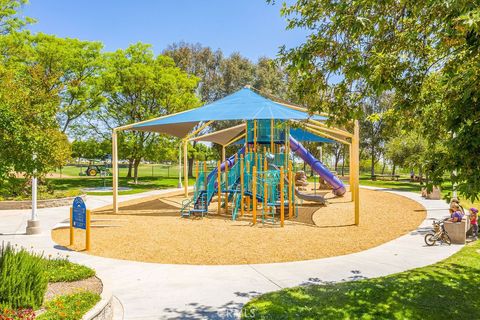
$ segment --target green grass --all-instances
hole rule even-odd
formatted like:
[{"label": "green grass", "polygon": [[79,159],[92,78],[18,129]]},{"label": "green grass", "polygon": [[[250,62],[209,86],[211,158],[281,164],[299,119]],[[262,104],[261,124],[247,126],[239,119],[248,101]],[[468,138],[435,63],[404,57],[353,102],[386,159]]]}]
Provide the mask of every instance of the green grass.
[{"label": "green grass", "polygon": [[76,320],[81,319],[83,315],[91,309],[94,305],[100,301],[100,295],[90,292],[81,292],[73,294],[60,296],[46,303],[45,306],[46,312],[38,316],[36,319],[41,320]]},{"label": "green grass", "polygon": [[433,265],[379,278],[334,284],[302,286],[278,291],[260,296],[249,302],[242,310],[242,319],[476,319],[480,318],[480,299],[478,299],[478,292],[480,285],[480,241],[467,246],[446,260]]},{"label": "green grass", "polygon": [[[165,177],[178,178],[178,165],[174,165],[148,164],[140,164],[138,170],[138,177]],[[79,177],[81,173],[85,173],[87,166],[83,165],[82,167],[72,166],[68,166],[62,167],[62,170],[58,169],[51,171],[60,174],[75,177]],[[123,165],[120,165],[119,170],[119,176],[127,176],[128,168]],[[108,169],[111,171],[111,168]]]},{"label": "green grass", "polygon": [[[420,192],[422,187],[418,182],[416,183],[405,180],[395,181],[385,181],[381,180],[373,181],[371,180],[370,176],[360,176],[360,185],[367,186],[386,188],[394,190],[414,192]],[[446,200],[452,196],[452,186],[451,182],[447,181],[441,185],[441,191],[442,197]],[[480,207],[480,200],[473,202],[469,200],[463,198],[459,196],[461,203],[464,208],[476,207]]]},{"label": "green grass", "polygon": [[[134,194],[159,189],[164,189],[177,187],[178,182],[178,178],[170,177],[157,177],[153,178],[149,177],[139,178],[139,183],[135,185],[132,179],[122,178],[119,179],[119,186],[132,188],[132,190],[118,192],[121,195]],[[92,178],[82,177],[77,178],[64,178],[62,179],[52,178],[48,180],[54,185],[55,190],[74,192],[75,189],[80,195],[82,188],[101,187],[105,186],[109,187],[112,186],[112,178],[110,177],[104,179],[99,177]],[[112,192],[87,192],[88,195],[112,195]],[[194,183],[194,179],[189,179],[190,186]]]},{"label": "green grass", "polygon": [[76,281],[89,278],[96,275],[94,270],[88,267],[71,262],[66,259],[51,259],[45,260],[46,266],[45,264],[46,274],[49,282],[69,282]]}]

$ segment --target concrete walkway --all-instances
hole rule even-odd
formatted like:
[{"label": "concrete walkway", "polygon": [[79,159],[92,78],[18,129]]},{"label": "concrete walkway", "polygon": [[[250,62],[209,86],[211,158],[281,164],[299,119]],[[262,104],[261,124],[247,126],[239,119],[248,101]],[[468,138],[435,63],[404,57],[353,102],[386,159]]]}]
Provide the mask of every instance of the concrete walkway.
[{"label": "concrete walkway", "polygon": [[[44,233],[37,236],[17,235],[24,231],[29,211],[0,211],[0,241],[10,242],[52,254],[69,255],[70,260],[90,266],[96,269],[99,276],[111,283],[113,292],[123,307],[125,319],[235,319],[239,317],[241,308],[249,299],[259,294],[287,287],[313,283],[326,283],[361,279],[382,276],[435,263],[458,251],[462,246],[457,245],[426,247],[422,235],[431,228],[432,219],[438,219],[448,215],[448,205],[443,201],[425,200],[415,193],[382,190],[377,189],[381,192],[390,192],[410,198],[422,204],[427,210],[427,217],[417,230],[377,247],[358,253],[323,259],[284,263],[247,265],[217,266],[168,265],[136,262],[104,258],[68,251],[54,244],[50,238],[50,230],[57,223],[68,218],[69,212],[68,207],[38,210]],[[111,197],[89,196],[86,204],[91,209],[111,203]],[[167,192],[166,190],[119,197],[121,201]]]}]

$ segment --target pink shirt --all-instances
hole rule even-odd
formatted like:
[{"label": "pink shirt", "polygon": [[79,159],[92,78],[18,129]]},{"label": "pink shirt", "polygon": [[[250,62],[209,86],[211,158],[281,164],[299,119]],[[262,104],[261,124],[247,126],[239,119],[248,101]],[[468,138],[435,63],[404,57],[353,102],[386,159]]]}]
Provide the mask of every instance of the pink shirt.
[{"label": "pink shirt", "polygon": [[478,219],[477,213],[473,213],[473,211],[470,215],[470,220],[471,224],[472,224],[476,225],[477,223],[477,217]]}]

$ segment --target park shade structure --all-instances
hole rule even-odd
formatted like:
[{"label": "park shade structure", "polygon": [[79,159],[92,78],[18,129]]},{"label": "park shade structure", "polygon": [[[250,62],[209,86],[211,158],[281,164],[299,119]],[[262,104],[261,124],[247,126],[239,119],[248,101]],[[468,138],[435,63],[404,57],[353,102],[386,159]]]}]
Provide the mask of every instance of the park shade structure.
[{"label": "park shade structure", "polygon": [[[290,163],[290,149],[307,162],[333,187],[335,195],[342,195],[345,191],[343,184],[303,147],[299,141],[338,142],[349,146],[350,166],[350,189],[354,203],[355,224],[359,225],[359,127],[358,120],[353,120],[353,134],[344,129],[331,127],[326,124],[327,117],[318,113],[310,114],[306,108],[276,99],[271,99],[248,86],[212,103],[196,108],[152,119],[115,128],[112,133],[113,210],[114,213],[118,212],[118,157],[117,132],[125,130],[133,130],[162,133],[181,138],[183,147],[183,172],[185,197],[188,197],[188,171],[187,146],[192,141],[205,141],[217,143],[222,146],[222,158],[216,172],[217,177],[226,176],[231,165],[242,157],[242,162],[252,154],[263,151],[263,158],[268,159],[267,154],[274,157],[283,152],[285,161],[281,173],[291,184]],[[234,121],[236,125],[219,131],[202,134],[213,122]],[[225,148],[233,144],[243,144],[243,151],[226,159]],[[254,171],[262,167],[262,163],[255,161],[253,169],[248,163],[250,178]],[[212,173],[208,177],[204,171],[205,185],[211,180],[216,180]],[[279,189],[284,188],[283,176],[279,181]],[[251,200],[256,207],[257,197],[251,196]],[[217,187],[218,195],[222,192],[221,187]],[[280,201],[280,206],[284,206],[284,201]],[[228,207],[228,200],[223,204]],[[246,163],[242,163],[244,168]]]}]

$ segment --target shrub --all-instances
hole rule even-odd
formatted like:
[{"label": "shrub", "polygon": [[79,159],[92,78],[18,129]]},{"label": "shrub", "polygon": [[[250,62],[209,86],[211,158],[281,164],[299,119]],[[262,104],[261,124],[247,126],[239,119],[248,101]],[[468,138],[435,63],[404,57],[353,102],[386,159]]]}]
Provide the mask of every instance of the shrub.
[{"label": "shrub", "polygon": [[17,250],[8,244],[6,246],[2,244],[0,255],[0,305],[14,309],[21,308],[32,308],[37,309],[42,305],[48,282],[44,268],[45,264],[41,256],[30,253],[24,249]]}]

